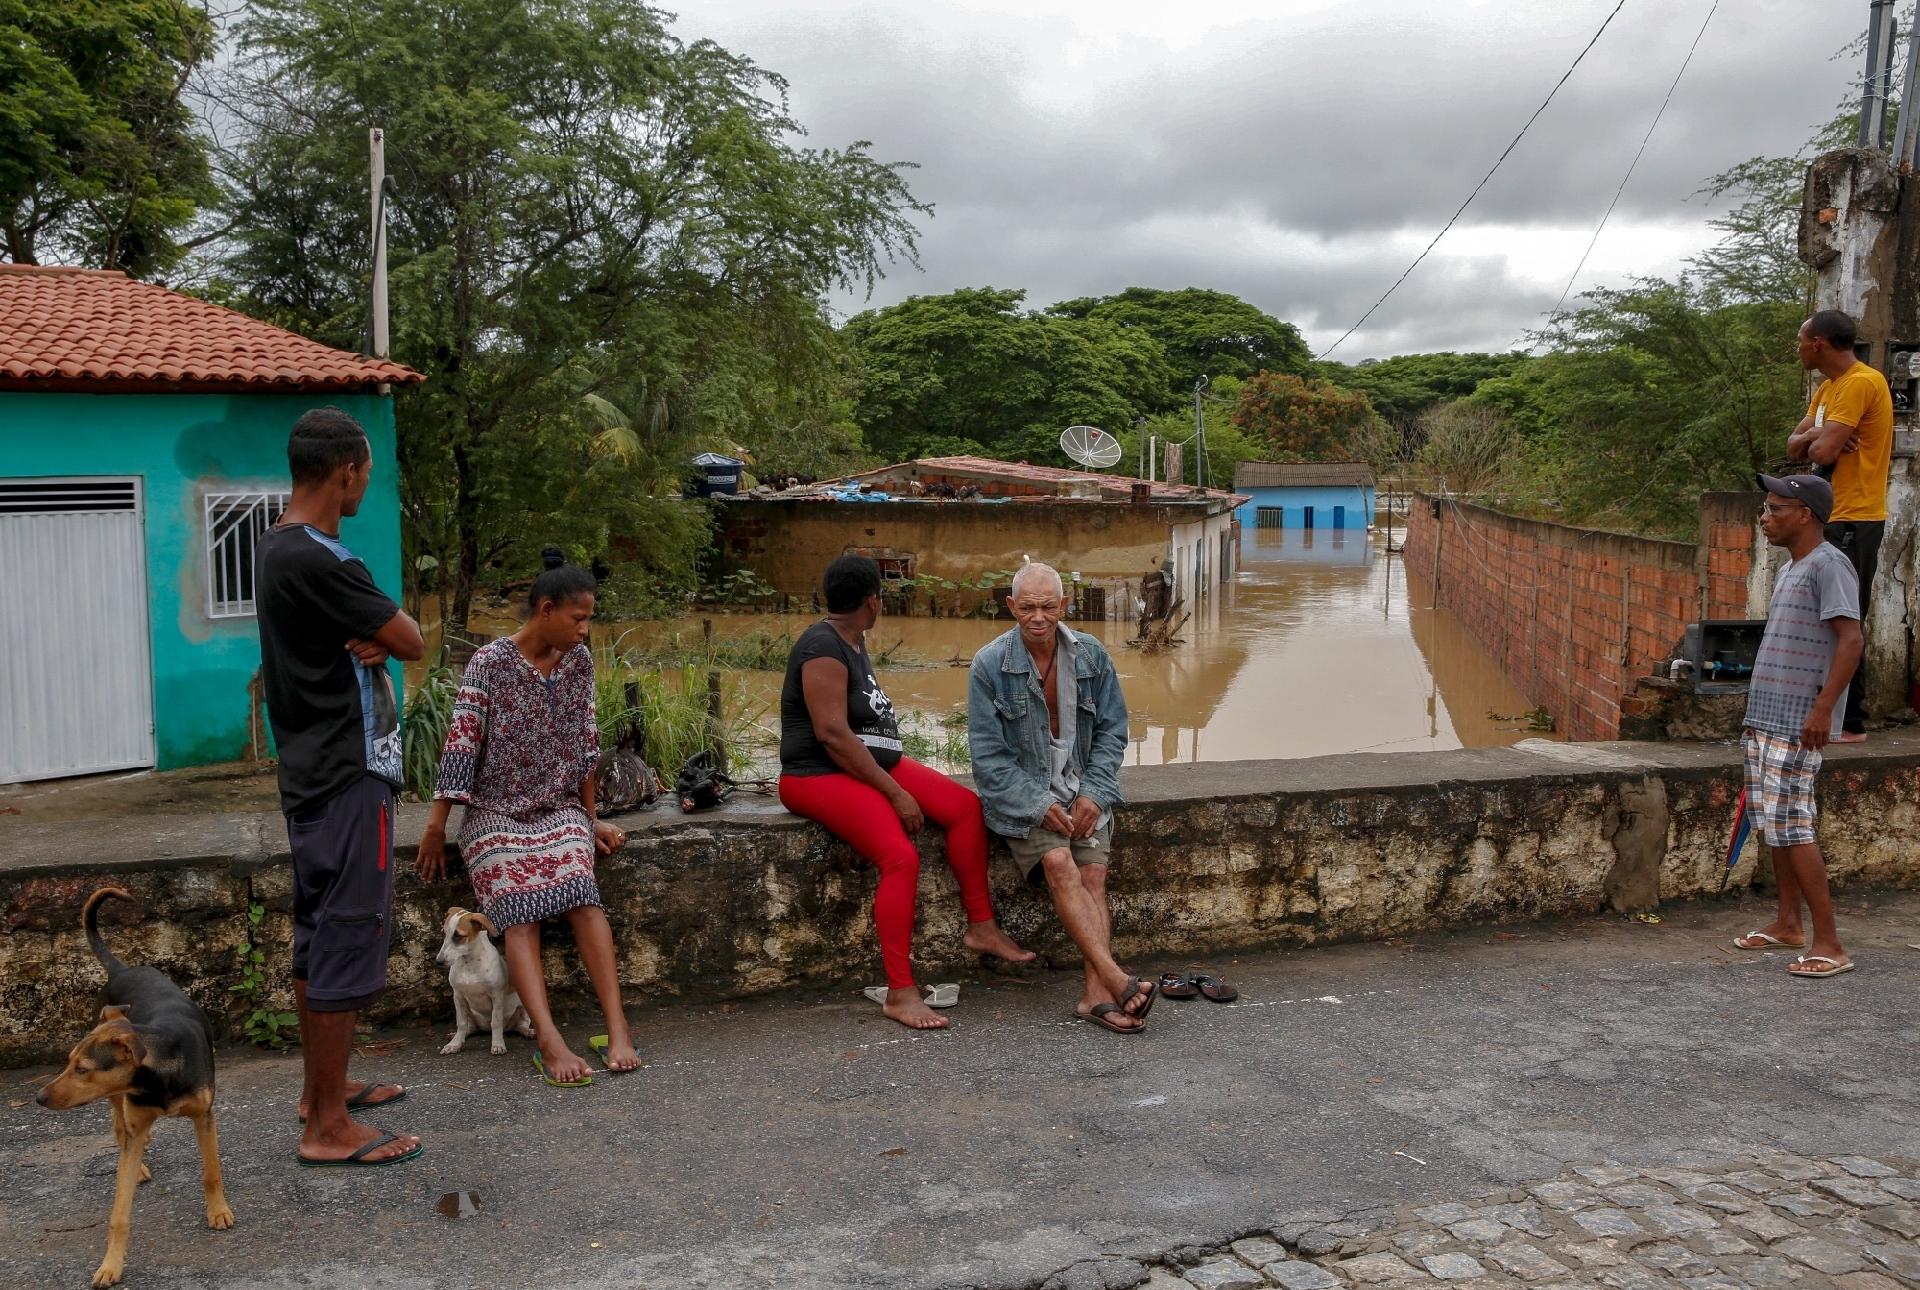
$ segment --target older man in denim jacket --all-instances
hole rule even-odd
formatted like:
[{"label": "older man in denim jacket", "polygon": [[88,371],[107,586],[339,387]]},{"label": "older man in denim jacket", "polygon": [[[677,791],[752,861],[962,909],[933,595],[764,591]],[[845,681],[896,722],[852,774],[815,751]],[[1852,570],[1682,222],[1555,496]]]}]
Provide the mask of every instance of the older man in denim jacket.
[{"label": "older man in denim jacket", "polygon": [[1043,564],[1027,564],[1015,575],[1008,603],[1019,625],[981,649],[971,662],[968,725],[973,777],[989,829],[1003,837],[1030,884],[1048,886],[1065,930],[1082,952],[1087,985],[1075,1013],[1116,1033],[1138,1033],[1155,998],[1154,985],[1128,975],[1112,958],[1106,888],[1115,804],[1123,800],[1116,780],[1127,742],[1128,713],[1111,660],[1098,641],[1063,626],[1064,588],[1058,572]]}]

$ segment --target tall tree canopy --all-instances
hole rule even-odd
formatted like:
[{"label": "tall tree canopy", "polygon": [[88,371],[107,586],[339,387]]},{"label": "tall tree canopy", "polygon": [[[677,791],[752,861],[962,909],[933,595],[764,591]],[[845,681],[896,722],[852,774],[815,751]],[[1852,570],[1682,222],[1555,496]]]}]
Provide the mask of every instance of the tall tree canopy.
[{"label": "tall tree canopy", "polygon": [[1165,396],[1170,370],[1165,351],[1149,333],[1109,322],[1023,310],[1024,291],[973,287],[938,296],[913,297],[899,304],[858,314],[844,328],[857,362],[855,415],[871,448],[891,459],[952,452],[983,453],[1050,464],[1066,464],[1057,447],[1058,434],[1072,423],[1092,424],[1116,433]]},{"label": "tall tree canopy", "polygon": [[1139,330],[1154,338],[1165,352],[1170,372],[1163,402],[1151,410],[1164,412],[1189,401],[1199,376],[1244,378],[1263,370],[1304,374],[1309,368],[1310,354],[1297,329],[1231,294],[1199,288],[1168,290],[1131,286],[1116,295],[1068,300],[1052,306],[1047,312],[1060,317],[1097,321]]},{"label": "tall tree canopy", "polygon": [[1313,460],[1346,459],[1360,455],[1360,441],[1378,420],[1366,393],[1284,373],[1262,372],[1242,384],[1232,421],[1243,433],[1268,445],[1271,460]]},{"label": "tall tree canopy", "polygon": [[1411,425],[1423,412],[1434,405],[1469,396],[1483,379],[1506,375],[1526,361],[1525,354],[1464,353],[1446,351],[1403,355],[1351,365],[1329,361],[1316,364],[1315,374],[1330,383],[1365,392],[1378,413],[1396,426]]},{"label": "tall tree canopy", "polygon": [[362,0],[346,8],[321,0],[256,0],[240,23],[242,57],[225,87],[226,107],[246,126],[225,167],[241,219],[218,268],[244,306],[339,344],[354,345],[366,322],[367,126],[385,128],[387,165],[397,184],[390,229],[394,355],[430,377],[399,404],[403,493],[418,564],[435,563],[450,580],[452,621],[464,623],[478,572],[489,562],[529,565],[542,542],[558,536],[594,551],[621,539],[647,558],[659,583],[685,585],[704,537],[654,497],[678,481],[688,448],[770,445],[777,455],[814,436],[847,436],[843,364],[822,304],[828,289],[869,286],[892,258],[914,256],[916,202],[897,167],[874,159],[863,142],[839,150],[800,148],[780,77],[708,41],[679,41],[661,12],[626,0]]},{"label": "tall tree canopy", "polygon": [[212,27],[205,10],[184,0],[0,0],[0,226],[6,258],[18,263],[54,262],[124,270],[139,278],[169,269],[186,252],[179,236],[213,195],[206,144],[182,98],[188,78],[214,47]]}]

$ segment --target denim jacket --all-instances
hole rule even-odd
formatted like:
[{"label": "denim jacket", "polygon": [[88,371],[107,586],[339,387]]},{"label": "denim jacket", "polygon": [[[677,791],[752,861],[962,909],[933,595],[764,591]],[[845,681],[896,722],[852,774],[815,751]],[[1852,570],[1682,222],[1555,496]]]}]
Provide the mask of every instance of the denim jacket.
[{"label": "denim jacket", "polygon": [[[1049,787],[1049,715],[1028,654],[1015,627],[978,651],[970,667],[968,727],[973,783],[982,801],[986,826],[1002,836],[1021,837],[1038,825],[1055,799]],[[1106,810],[1123,800],[1116,778],[1127,746],[1128,712],[1115,670],[1104,648],[1089,635],[1074,633],[1062,624],[1057,630],[1073,644],[1078,701],[1075,760],[1083,767],[1081,793]]]}]

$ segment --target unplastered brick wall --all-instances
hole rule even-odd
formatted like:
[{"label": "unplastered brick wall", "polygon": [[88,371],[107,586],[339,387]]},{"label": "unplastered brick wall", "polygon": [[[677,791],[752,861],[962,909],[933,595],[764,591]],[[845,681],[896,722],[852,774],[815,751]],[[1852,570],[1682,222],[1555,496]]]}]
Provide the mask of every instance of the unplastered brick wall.
[{"label": "unplastered brick wall", "polygon": [[1617,739],[1634,682],[1670,653],[1689,623],[1700,618],[1746,618],[1753,545],[1754,496],[1742,493],[1703,496],[1699,540],[1688,544],[1521,518],[1449,498],[1415,494],[1404,548],[1410,575],[1434,587],[1438,602],[1459,619],[1531,701],[1554,717],[1555,729],[1573,741]]}]

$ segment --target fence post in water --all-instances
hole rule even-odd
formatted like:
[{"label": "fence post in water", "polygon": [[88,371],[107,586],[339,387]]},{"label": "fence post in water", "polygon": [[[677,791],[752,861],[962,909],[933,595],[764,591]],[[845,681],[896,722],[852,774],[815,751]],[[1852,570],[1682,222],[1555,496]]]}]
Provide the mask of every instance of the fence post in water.
[{"label": "fence post in water", "polygon": [[719,673],[710,671],[707,675],[706,705],[709,731],[709,746],[715,765],[724,771],[728,763],[723,735],[721,679]]}]

